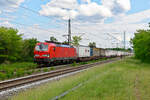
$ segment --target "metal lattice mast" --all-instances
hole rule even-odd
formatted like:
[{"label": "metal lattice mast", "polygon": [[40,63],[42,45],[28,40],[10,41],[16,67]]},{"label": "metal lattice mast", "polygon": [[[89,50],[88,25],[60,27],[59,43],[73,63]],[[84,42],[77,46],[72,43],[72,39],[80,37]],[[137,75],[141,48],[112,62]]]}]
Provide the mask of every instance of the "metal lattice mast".
[{"label": "metal lattice mast", "polygon": [[68,44],[71,45],[71,19],[69,19],[68,22]]},{"label": "metal lattice mast", "polygon": [[124,30],[124,49],[126,49],[126,32]]}]

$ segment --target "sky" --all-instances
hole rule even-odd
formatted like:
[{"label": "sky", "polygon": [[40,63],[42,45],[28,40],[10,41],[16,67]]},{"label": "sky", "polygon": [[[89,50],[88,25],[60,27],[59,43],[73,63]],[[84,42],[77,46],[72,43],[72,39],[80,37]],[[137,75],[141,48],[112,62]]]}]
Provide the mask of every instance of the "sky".
[{"label": "sky", "polygon": [[134,33],[139,29],[148,29],[148,24],[150,21],[150,0],[35,0],[0,0],[0,26],[11,27],[15,28],[19,30],[19,34],[24,34],[23,37],[24,39],[29,38],[36,38],[41,41],[49,40],[49,37],[52,36],[56,37],[61,42],[66,40],[66,37],[64,37],[68,32],[68,20],[70,17],[71,21],[72,36],[82,36],[81,45],[88,45],[89,42],[96,42],[97,46],[103,48],[119,47],[123,47],[123,35],[125,31],[126,35],[126,48],[130,47],[129,40],[134,37]]}]

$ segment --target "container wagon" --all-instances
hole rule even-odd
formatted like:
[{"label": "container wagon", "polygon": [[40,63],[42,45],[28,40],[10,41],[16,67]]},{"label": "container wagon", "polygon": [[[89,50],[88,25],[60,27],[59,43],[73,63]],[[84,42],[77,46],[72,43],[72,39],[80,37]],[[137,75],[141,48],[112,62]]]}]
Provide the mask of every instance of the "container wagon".
[{"label": "container wagon", "polygon": [[94,59],[99,59],[100,57],[100,48],[92,48],[90,49],[91,51],[90,50],[91,54],[90,56]]},{"label": "container wagon", "polygon": [[89,51],[91,51],[90,47],[86,46],[80,46],[82,45],[74,47],[76,48],[77,56],[78,57],[77,60],[81,61],[86,60],[90,60],[91,54],[90,56],[91,52]]}]

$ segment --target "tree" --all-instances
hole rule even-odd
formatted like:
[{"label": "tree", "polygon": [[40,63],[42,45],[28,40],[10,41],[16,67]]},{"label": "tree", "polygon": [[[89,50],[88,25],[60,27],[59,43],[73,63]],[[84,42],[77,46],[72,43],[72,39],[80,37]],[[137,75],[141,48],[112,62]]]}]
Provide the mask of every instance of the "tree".
[{"label": "tree", "polygon": [[150,30],[139,30],[135,33],[135,37],[131,40],[133,44],[134,51],[135,55],[136,58],[142,60],[140,61],[144,61],[149,62],[150,60]]},{"label": "tree", "polygon": [[59,41],[54,37],[52,37],[54,36],[50,37],[50,41],[55,42]]},{"label": "tree", "polygon": [[65,44],[69,44],[68,43],[67,41],[65,41],[61,43]]},{"label": "tree", "polygon": [[18,34],[17,35],[18,31],[17,29],[2,27],[0,27],[0,58],[1,62],[3,62],[7,60],[14,61],[18,60],[20,57],[20,53],[22,49],[22,34]]},{"label": "tree", "polygon": [[93,48],[94,46],[96,49],[96,43],[94,42],[90,42],[88,46]]},{"label": "tree", "polygon": [[78,46],[80,41],[83,39],[79,36],[73,36],[72,44],[75,46]]},{"label": "tree", "polygon": [[34,50],[36,43],[40,42],[36,40],[38,39],[34,38],[30,38],[32,39],[27,39],[23,40],[23,45],[22,54],[21,52],[23,59],[21,60],[26,61],[33,61],[34,55]]}]

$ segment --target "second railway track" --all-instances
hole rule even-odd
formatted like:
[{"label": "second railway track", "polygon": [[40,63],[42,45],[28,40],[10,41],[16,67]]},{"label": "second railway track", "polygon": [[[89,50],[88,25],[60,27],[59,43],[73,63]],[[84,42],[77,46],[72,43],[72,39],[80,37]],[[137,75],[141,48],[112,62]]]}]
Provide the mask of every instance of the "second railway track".
[{"label": "second railway track", "polygon": [[31,83],[42,80],[46,79],[51,78],[62,75],[73,72],[89,68],[90,67],[91,67],[101,64],[112,62],[118,60],[119,60],[119,58],[115,58],[113,59],[107,60],[94,63],[90,64],[81,65],[77,67],[72,67],[68,68],[60,69],[53,71],[40,74],[33,75],[21,78],[14,79],[0,82],[0,92],[5,90],[19,86],[26,84]]}]

